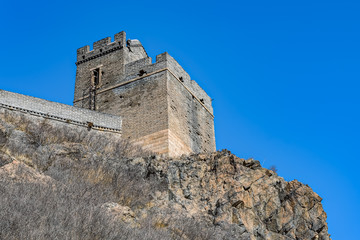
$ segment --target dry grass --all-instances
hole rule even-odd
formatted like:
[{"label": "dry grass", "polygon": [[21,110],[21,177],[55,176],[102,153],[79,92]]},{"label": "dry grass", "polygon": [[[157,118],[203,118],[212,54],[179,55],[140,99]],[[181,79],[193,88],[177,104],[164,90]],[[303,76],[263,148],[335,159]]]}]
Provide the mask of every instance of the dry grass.
[{"label": "dry grass", "polygon": [[[136,227],[115,219],[113,215],[107,214],[103,207],[105,203],[115,203],[135,209],[145,209],[156,191],[163,192],[168,192],[167,181],[165,177],[153,176],[147,166],[155,159],[153,155],[125,141],[113,138],[108,135],[62,124],[54,125],[52,122],[3,110],[0,114],[0,175],[0,239],[116,239],[216,239],[214,230],[205,224],[184,216],[179,215],[170,208],[147,210],[147,217],[139,218]],[[16,176],[24,177],[30,175],[38,180],[37,176],[48,176],[47,180],[21,181],[15,181],[1,171],[8,164],[15,159],[21,162],[15,172]],[[130,160],[141,157],[142,162],[138,164],[129,164]]]}]

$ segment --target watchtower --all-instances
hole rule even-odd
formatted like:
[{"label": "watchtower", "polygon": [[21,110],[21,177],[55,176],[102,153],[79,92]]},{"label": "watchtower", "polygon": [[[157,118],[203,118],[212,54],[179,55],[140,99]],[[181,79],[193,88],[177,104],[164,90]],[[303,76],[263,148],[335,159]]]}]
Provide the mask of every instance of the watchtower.
[{"label": "watchtower", "polygon": [[74,101],[74,106],[86,108],[119,116],[123,118],[122,134],[124,138],[155,152],[172,156],[194,152],[211,152],[216,150],[215,142],[213,112],[211,99],[205,92],[167,52],[156,56],[156,62],[152,64],[152,60],[147,54],[141,43],[137,40],[126,40],[125,31],[116,34],[112,43],[110,36],[94,43],[91,51],[88,45],[77,50],[77,65]]}]

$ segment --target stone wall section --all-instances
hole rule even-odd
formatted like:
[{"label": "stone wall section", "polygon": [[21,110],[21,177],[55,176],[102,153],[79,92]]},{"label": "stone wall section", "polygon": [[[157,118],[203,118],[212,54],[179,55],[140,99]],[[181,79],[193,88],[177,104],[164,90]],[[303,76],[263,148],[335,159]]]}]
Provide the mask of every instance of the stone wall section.
[{"label": "stone wall section", "polygon": [[179,135],[174,133],[170,128],[168,131],[168,144],[169,142],[168,150],[169,148],[168,152],[170,157],[174,157],[179,156],[183,154],[189,154],[194,152],[189,145],[187,145],[184,141],[184,139],[181,139]]},{"label": "stone wall section", "polygon": [[122,138],[141,145],[146,149],[159,153],[174,156],[183,154],[215,151],[215,141],[213,115],[211,99],[206,93],[172,57],[166,52],[156,56],[156,60],[154,64],[138,40],[126,40],[125,31],[116,34],[112,43],[110,36],[93,43],[93,50],[88,46],[77,49],[77,63],[76,80],[74,96],[74,107],[27,96],[0,90],[0,108],[17,111],[52,120],[107,131],[121,133]]},{"label": "stone wall section", "polygon": [[[127,56],[130,52],[135,54],[137,49],[143,49],[140,42],[133,40],[127,45],[130,45],[130,50],[126,47],[115,52],[84,63],[78,67],[77,75],[79,87],[74,92],[80,92],[80,89],[86,87],[90,84],[90,75],[86,76],[78,76],[84,72],[90,73],[92,68],[100,65],[104,73],[102,80],[106,85],[101,87],[97,90],[96,99],[96,111],[117,115],[122,117],[123,121],[122,130],[122,134],[123,138],[142,145],[145,149],[161,153],[168,152],[168,129],[166,73],[165,71],[166,62],[157,62],[152,64],[151,59],[141,51],[131,59]],[[85,94],[85,99],[77,102],[79,95],[75,96],[74,106],[82,107],[89,106],[87,94]],[[147,56],[140,59],[135,59],[140,56]],[[126,63],[132,59],[132,62]]]},{"label": "stone wall section", "polygon": [[51,120],[63,122],[91,128],[106,131],[121,133],[122,125],[122,117],[98,112],[82,108],[75,107],[64,104],[49,101],[42,99],[24,95],[6,91],[0,89],[0,108],[2,108],[20,112],[44,118]]},{"label": "stone wall section", "polygon": [[168,80],[168,93],[169,102],[168,100],[169,108],[169,128],[173,135],[171,141],[175,143],[170,150],[176,152],[179,150],[175,150],[175,146],[181,146],[182,149],[191,149],[191,152],[199,153],[200,152],[211,152],[216,151],[213,120],[213,116],[191,95],[173,75],[169,73]]},{"label": "stone wall section", "polygon": [[[124,65],[122,57],[124,49],[121,49],[111,53],[94,59],[83,63],[77,67],[76,78],[75,90],[74,95],[74,99],[80,99],[89,95],[91,88],[92,69],[101,68],[101,80],[99,84],[100,89],[108,87],[114,84],[124,77]],[[84,100],[76,103],[75,106],[86,108],[89,108],[89,98]]]},{"label": "stone wall section", "polygon": [[173,75],[176,78],[182,82],[187,89],[189,89],[192,94],[199,100],[200,100],[203,105],[208,109],[211,114],[213,114],[212,102],[211,99],[207,94],[196,82],[197,81],[191,80],[191,79],[189,75],[181,66],[176,60],[167,53],[165,53],[158,55],[157,60],[158,61],[166,61],[166,66]]},{"label": "stone wall section", "polygon": [[[74,102],[75,106],[90,108],[98,111],[121,116],[123,120],[122,131],[123,138],[142,145],[146,149],[161,153],[167,153],[171,156],[186,154],[193,152],[211,152],[216,150],[215,144],[213,112],[211,99],[206,93],[189,75],[179,64],[175,59],[165,52],[156,56],[156,60],[154,64],[138,40],[128,40],[125,45],[126,36],[124,32],[115,35],[115,41],[111,42],[111,38],[106,38],[94,43],[94,49],[90,52],[88,46],[78,49],[77,76]],[[95,68],[100,68],[102,73],[101,82],[96,91],[96,100],[86,90],[91,88],[91,71]],[[94,101],[96,106],[91,108]]]},{"label": "stone wall section", "polygon": [[[86,108],[90,108],[90,99],[86,97],[90,94],[91,86],[92,71],[99,67],[101,76],[99,85],[96,90],[97,92],[120,83],[125,80],[125,65],[148,57],[147,53],[138,40],[128,40],[126,44],[126,35],[124,31],[119,33],[114,36],[114,42],[112,42],[110,37],[105,38],[94,43],[91,52],[89,46],[82,47],[77,50],[77,63],[76,80],[74,96],[74,106]],[[80,101],[76,100],[83,99]]]},{"label": "stone wall section", "polygon": [[166,72],[161,72],[156,74],[148,76],[133,82],[121,86],[105,92],[98,95],[98,111],[121,116],[123,120],[123,129],[122,133],[124,138],[132,141],[136,141],[148,135],[154,134],[168,128],[167,101]]},{"label": "stone wall section", "polygon": [[147,150],[161,154],[168,155],[169,151],[169,130],[165,129],[139,138],[132,142],[139,145],[145,150]]}]

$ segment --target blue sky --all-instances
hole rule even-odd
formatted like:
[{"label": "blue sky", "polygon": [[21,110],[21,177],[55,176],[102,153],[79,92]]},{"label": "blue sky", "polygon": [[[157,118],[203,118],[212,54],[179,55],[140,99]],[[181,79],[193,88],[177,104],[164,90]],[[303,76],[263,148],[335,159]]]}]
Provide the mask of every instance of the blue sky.
[{"label": "blue sky", "polygon": [[77,48],[124,30],[129,38],[140,40],[152,58],[165,51],[169,52],[209,94],[214,99],[216,140],[218,149],[228,149],[240,157],[258,159],[266,168],[276,164],[279,175],[288,180],[296,179],[308,185],[323,198],[323,205],[328,215],[329,232],[334,239],[359,239],[356,233],[360,226],[358,218],[360,211],[360,182],[359,177],[360,161],[360,115],[359,110],[360,44],[360,3],[356,1],[307,1],[185,1],[0,1],[0,43],[2,47],[0,62],[0,89],[12,91],[72,105],[76,66],[75,61]]}]

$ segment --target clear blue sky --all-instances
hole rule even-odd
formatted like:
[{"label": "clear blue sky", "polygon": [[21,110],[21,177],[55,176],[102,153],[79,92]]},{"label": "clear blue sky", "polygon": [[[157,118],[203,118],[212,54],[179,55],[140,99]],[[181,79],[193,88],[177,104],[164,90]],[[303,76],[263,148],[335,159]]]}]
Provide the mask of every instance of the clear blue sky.
[{"label": "clear blue sky", "polygon": [[76,49],[100,39],[124,30],[129,38],[141,40],[151,58],[167,50],[214,99],[217,149],[229,149],[240,157],[258,159],[266,168],[276,164],[279,175],[288,180],[296,179],[308,185],[323,198],[323,205],[328,215],[329,231],[334,239],[359,239],[357,233],[360,228],[360,182],[359,177],[360,161],[360,115],[359,111],[360,69],[360,1],[333,0],[323,1],[310,0],[294,1],[222,1],[0,1],[1,56],[0,61],[0,88],[63,103],[72,104],[75,75],[75,65]]}]

